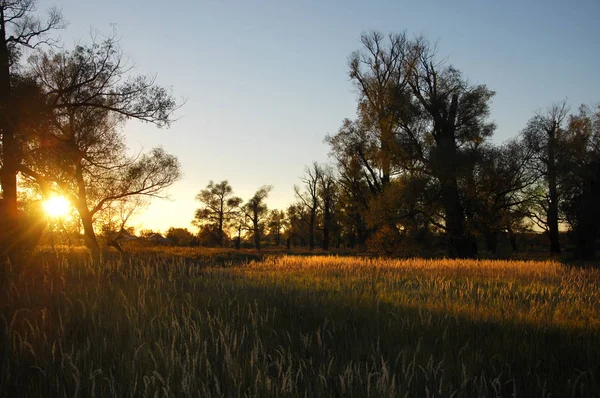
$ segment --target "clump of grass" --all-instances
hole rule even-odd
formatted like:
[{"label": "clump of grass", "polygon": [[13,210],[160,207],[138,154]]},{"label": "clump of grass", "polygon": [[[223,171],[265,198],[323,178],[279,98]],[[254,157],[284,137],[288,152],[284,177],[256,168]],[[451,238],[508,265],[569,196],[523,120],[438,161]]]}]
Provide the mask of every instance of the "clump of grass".
[{"label": "clump of grass", "polygon": [[491,396],[598,396],[600,356],[600,271],[592,269],[570,269],[556,262],[397,260],[350,257],[269,257],[251,262],[211,263],[190,257],[140,253],[129,257],[110,256],[100,265],[93,265],[81,254],[41,259],[36,267],[11,278],[0,294],[0,396]]}]

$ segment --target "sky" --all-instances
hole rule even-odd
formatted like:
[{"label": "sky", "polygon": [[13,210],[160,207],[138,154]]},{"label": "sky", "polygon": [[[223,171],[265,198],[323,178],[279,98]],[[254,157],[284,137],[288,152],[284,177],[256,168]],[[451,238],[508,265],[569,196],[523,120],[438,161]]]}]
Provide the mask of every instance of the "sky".
[{"label": "sky", "polygon": [[360,34],[374,29],[386,34],[405,31],[410,35],[423,35],[437,44],[439,55],[461,70],[472,84],[485,84],[496,92],[491,108],[491,118],[497,125],[494,141],[501,142],[516,135],[534,113],[566,98],[574,111],[581,103],[592,104],[600,102],[599,0],[555,1],[551,0],[353,1],[172,0],[168,2],[151,0],[92,1],[72,0],[38,0],[38,10],[42,12],[53,5],[59,8],[68,24],[59,34],[66,48],[89,42],[93,30],[109,36],[114,28],[123,51],[135,66],[134,73],[156,75],[158,84],[172,88],[174,96],[184,104],[176,113],[177,120],[168,130],[131,120],[123,129],[129,149],[136,153],[159,145],[179,158],[184,177],[167,191],[171,200],[156,200],[132,222],[134,227],[166,231],[170,226],[190,228],[195,209],[201,205],[193,197],[210,182],[228,180],[236,195],[248,200],[261,185],[274,185],[267,202],[270,208],[285,209],[294,199],[293,185],[299,183],[305,167],[313,162],[327,162],[329,149],[323,141],[327,134],[335,134],[345,118],[355,117],[357,93],[348,77],[347,59],[351,52],[360,49]]}]

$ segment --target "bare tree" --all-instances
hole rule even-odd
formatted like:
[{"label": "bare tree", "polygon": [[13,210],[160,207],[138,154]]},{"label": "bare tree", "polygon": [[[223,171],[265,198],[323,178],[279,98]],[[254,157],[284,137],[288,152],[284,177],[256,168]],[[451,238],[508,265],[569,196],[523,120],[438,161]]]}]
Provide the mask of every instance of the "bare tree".
[{"label": "bare tree", "polygon": [[62,27],[62,16],[55,8],[49,11],[47,20],[43,22],[35,16],[36,8],[36,0],[1,0],[0,5],[0,130],[2,134],[1,144],[2,148],[0,180],[3,198],[0,204],[0,219],[2,219],[3,227],[0,233],[0,256],[10,255],[14,261],[18,251],[19,222],[17,200],[17,179],[20,149],[15,135],[19,116],[13,106],[13,83],[12,78],[16,63],[23,48],[33,48],[45,43],[52,43],[47,34],[54,29]]},{"label": "bare tree", "polygon": [[203,203],[205,206],[196,210],[194,223],[201,225],[209,224],[213,226],[217,232],[217,239],[219,246],[224,247],[224,230],[230,223],[242,202],[241,198],[233,196],[233,189],[226,180],[216,184],[211,180],[206,188],[197,195],[196,199]]},{"label": "bare tree", "polygon": [[250,221],[250,225],[248,228],[252,231],[254,238],[254,243],[255,249],[260,250],[261,248],[261,237],[265,219],[268,213],[268,209],[265,201],[273,186],[262,186],[246,203],[243,207],[243,210],[246,217]]},{"label": "bare tree", "polygon": [[330,240],[330,233],[332,232],[334,219],[335,204],[337,193],[337,187],[335,178],[332,169],[323,167],[319,175],[318,184],[318,194],[320,199],[319,201],[323,216],[322,228],[323,233],[322,250],[329,250]]},{"label": "bare tree", "polygon": [[304,184],[304,191],[302,191],[300,187],[294,185],[294,191],[302,206],[306,208],[309,213],[309,219],[304,221],[308,222],[309,245],[309,250],[313,250],[315,245],[315,232],[317,221],[317,213],[319,206],[319,196],[318,187],[322,172],[321,168],[316,162],[305,168],[305,173],[301,180]]}]

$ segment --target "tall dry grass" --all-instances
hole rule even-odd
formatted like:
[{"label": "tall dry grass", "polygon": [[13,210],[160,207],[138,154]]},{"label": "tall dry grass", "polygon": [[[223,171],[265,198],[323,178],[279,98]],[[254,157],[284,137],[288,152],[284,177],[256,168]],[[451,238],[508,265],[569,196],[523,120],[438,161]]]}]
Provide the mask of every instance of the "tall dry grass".
[{"label": "tall dry grass", "polygon": [[0,396],[457,396],[560,396],[600,396],[599,374],[600,358],[600,270],[571,269],[555,262],[533,262],[369,259],[350,257],[274,257],[237,264],[234,260],[209,264],[184,257],[140,253],[125,259],[113,256],[94,266],[81,254],[41,258],[35,267],[11,278],[0,294]]}]

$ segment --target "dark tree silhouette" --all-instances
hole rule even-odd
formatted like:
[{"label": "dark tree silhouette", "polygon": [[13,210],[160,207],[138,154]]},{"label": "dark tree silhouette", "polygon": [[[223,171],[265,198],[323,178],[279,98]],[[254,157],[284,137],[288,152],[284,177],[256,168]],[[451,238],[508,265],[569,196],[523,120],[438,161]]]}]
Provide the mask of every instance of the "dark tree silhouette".
[{"label": "dark tree silhouette", "polygon": [[254,245],[255,249],[260,250],[261,248],[261,242],[262,232],[264,228],[264,222],[268,213],[268,209],[265,201],[273,186],[262,186],[246,203],[243,207],[243,210],[246,217],[250,222],[248,229],[252,231],[254,239]]},{"label": "dark tree silhouette", "polygon": [[568,108],[565,100],[550,107],[545,113],[539,113],[530,120],[522,133],[525,144],[534,154],[533,162],[531,162],[531,167],[546,184],[546,188],[538,198],[539,212],[532,213],[532,219],[547,233],[550,243],[550,252],[557,255],[561,252],[559,236],[559,203],[561,199],[561,194],[558,183],[561,144],[564,133],[563,124],[568,114]]},{"label": "dark tree silhouette", "polygon": [[562,209],[565,215],[565,219],[571,227],[576,249],[577,256],[583,260],[594,260],[600,235],[600,104],[595,107],[581,106],[578,113],[571,116],[562,142],[560,171],[558,179],[562,195]]},{"label": "dark tree silhouette", "polygon": [[322,212],[323,219],[322,226],[323,235],[322,246],[322,250],[329,250],[331,237],[331,233],[334,227],[335,203],[337,195],[337,187],[332,168],[322,167],[318,177],[318,188],[319,201]]},{"label": "dark tree silhouette", "polygon": [[322,171],[320,167],[317,163],[313,163],[312,165],[305,168],[305,173],[301,180],[303,184],[304,191],[299,186],[294,186],[294,192],[299,201],[300,206],[303,206],[307,211],[309,215],[308,219],[306,220],[308,227],[308,232],[309,250],[313,250],[315,246],[315,231],[317,224],[317,212],[320,205],[318,188],[321,177]]},{"label": "dark tree silhouette", "polygon": [[224,229],[228,227],[231,221],[232,221],[242,202],[241,198],[233,196],[233,191],[227,180],[225,180],[217,184],[212,181],[210,181],[206,188],[198,193],[196,200],[202,202],[204,207],[197,209],[195,213],[194,223],[199,226],[208,225],[212,226],[216,231],[218,245],[223,247],[225,242],[224,239],[225,236]]},{"label": "dark tree silhouette", "polygon": [[0,262],[4,262],[1,258],[9,255],[15,264],[18,262],[16,258],[19,252],[19,220],[17,198],[17,177],[20,160],[19,155],[21,151],[16,136],[16,127],[19,122],[19,115],[14,109],[13,86],[14,70],[23,48],[34,48],[44,44],[50,44],[54,42],[48,38],[48,33],[55,29],[62,27],[62,16],[55,8],[49,11],[47,20],[43,22],[35,16],[36,8],[36,0],[14,0],[10,1],[2,0],[0,4],[0,130],[2,134],[1,144],[2,148],[0,179],[3,197],[0,206],[0,219],[3,225],[0,235]]},{"label": "dark tree silhouette", "polygon": [[37,54],[30,59],[31,77],[38,85],[44,96],[44,105],[50,121],[45,128],[31,132],[24,160],[17,168],[24,175],[37,181],[43,189],[56,189],[68,196],[81,217],[86,244],[94,257],[98,259],[99,247],[94,230],[94,216],[113,202],[134,196],[160,197],[163,189],[173,184],[181,175],[177,159],[160,148],[155,148],[147,154],[128,157],[123,137],[117,130],[129,117],[152,123],[160,127],[171,124],[173,111],[179,106],[167,90],[154,84],[154,79],[143,76],[129,77],[130,68],[124,61],[120,50],[113,39],[109,38],[102,43],[76,47],[73,51],[49,52]]}]

